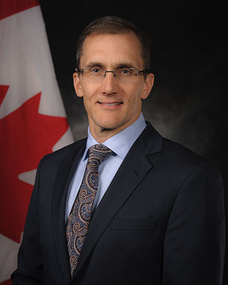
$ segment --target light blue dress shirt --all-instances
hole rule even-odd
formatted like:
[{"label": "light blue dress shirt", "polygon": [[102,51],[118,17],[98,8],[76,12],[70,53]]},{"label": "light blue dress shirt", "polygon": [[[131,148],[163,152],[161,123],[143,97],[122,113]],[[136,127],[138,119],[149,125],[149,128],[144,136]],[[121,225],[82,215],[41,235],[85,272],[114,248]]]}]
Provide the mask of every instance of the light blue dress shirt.
[{"label": "light blue dress shirt", "polygon": [[[141,114],[137,121],[127,128],[102,143],[116,154],[107,158],[99,167],[99,185],[93,207],[94,208],[98,205],[110,184],[120,166],[131,147],[136,140],[142,132],[146,126],[146,124],[143,115]],[[87,141],[86,148],[70,185],[67,198],[66,207],[65,220],[67,220],[80,187],[86,166],[88,158],[88,150],[92,145],[99,144],[92,136],[88,127],[88,136]]]}]

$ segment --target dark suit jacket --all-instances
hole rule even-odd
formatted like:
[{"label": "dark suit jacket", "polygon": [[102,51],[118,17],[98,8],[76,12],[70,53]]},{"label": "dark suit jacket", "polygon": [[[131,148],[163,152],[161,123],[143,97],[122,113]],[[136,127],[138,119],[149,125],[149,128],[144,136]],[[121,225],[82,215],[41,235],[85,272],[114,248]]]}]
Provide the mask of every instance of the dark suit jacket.
[{"label": "dark suit jacket", "polygon": [[95,212],[90,225],[74,278],[71,282],[65,234],[65,206],[68,187],[85,147],[86,139],[77,142],[43,158],[39,164],[36,181],[29,208],[22,245],[20,249],[18,269],[12,274],[13,284],[82,285],[118,285],[123,284],[136,285],[217,285],[222,284],[222,279],[224,252],[224,210],[222,182],[220,172],[209,163],[202,158],[183,147],[161,137],[149,123],[146,128],[134,144],[126,157]]}]

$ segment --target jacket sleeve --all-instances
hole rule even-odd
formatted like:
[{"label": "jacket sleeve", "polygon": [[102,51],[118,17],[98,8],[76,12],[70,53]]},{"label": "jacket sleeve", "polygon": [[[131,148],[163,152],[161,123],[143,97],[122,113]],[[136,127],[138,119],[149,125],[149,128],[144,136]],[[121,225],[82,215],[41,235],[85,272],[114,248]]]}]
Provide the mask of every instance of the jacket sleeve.
[{"label": "jacket sleeve", "polygon": [[26,220],[23,237],[23,240],[19,250],[18,257],[18,266],[15,272],[12,273],[11,278],[14,285],[39,284],[44,284],[43,279],[43,269],[42,256],[39,239],[38,214],[38,198],[39,180],[40,172],[42,161],[41,161],[38,167],[37,172],[35,184],[31,198]]},{"label": "jacket sleeve", "polygon": [[221,175],[219,171],[210,164],[204,162],[194,169],[185,180],[179,192],[172,210],[168,224],[164,245],[163,262],[163,277],[162,285],[200,285],[204,284],[211,285],[221,285],[223,279],[225,232],[223,186]]}]

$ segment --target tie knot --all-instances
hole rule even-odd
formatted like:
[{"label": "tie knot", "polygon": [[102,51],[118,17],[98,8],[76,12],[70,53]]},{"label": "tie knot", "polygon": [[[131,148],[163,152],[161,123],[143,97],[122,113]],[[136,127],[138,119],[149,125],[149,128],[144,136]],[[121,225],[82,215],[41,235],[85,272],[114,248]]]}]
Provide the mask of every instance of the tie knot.
[{"label": "tie knot", "polygon": [[89,155],[88,164],[93,168],[99,167],[100,164],[112,154],[112,151],[107,147],[101,144],[97,144],[92,146],[89,148]]}]

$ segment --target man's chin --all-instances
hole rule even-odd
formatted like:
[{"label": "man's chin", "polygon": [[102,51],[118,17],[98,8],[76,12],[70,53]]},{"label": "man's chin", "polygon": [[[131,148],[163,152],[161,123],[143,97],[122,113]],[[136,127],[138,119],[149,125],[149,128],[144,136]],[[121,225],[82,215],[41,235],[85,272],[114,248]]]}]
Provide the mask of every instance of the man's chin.
[{"label": "man's chin", "polygon": [[116,129],[114,128],[106,127],[102,127],[104,128],[101,128],[101,132],[111,132]]}]

